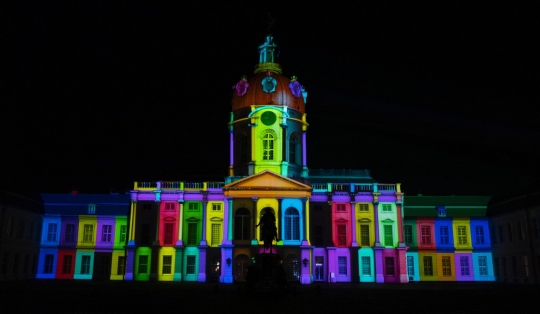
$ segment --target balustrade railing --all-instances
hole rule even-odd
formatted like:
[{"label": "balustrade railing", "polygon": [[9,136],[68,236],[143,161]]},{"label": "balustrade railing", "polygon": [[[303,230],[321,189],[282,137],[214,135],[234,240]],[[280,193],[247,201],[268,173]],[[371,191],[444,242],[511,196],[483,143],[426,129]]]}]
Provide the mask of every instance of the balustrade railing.
[{"label": "balustrade railing", "polygon": [[396,189],[396,185],[394,184],[378,184],[378,190],[383,191],[395,191]]},{"label": "balustrade railing", "polygon": [[327,190],[328,186],[326,183],[312,183],[311,185],[314,191],[315,190]]},{"label": "balustrade railing", "polygon": [[202,189],[204,186],[204,184],[199,182],[185,182],[184,184],[184,188],[187,189]]},{"label": "balustrade railing", "polygon": [[208,182],[207,186],[209,190],[210,189],[220,189],[224,186],[224,182]]},{"label": "balustrade railing", "polygon": [[355,184],[355,191],[373,191],[373,184]]},{"label": "balustrade railing", "polygon": [[157,183],[155,182],[136,182],[136,187],[139,189],[153,189],[157,188]]},{"label": "balustrade railing", "polygon": [[343,191],[347,192],[350,191],[350,184],[332,184],[332,190],[335,191]]},{"label": "balustrade railing", "polygon": [[161,188],[164,189],[180,189],[181,187],[181,182],[170,182],[164,181],[163,183],[162,181]]}]

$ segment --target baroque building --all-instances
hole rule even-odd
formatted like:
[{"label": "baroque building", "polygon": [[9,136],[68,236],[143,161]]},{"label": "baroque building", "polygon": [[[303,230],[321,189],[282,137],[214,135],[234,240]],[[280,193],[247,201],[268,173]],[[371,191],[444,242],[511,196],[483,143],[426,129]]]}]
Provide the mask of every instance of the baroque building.
[{"label": "baroque building", "polygon": [[296,76],[285,77],[276,58],[276,46],[271,35],[267,37],[259,47],[259,60],[252,77],[242,76],[234,87],[229,120],[229,171],[223,182],[199,182],[175,181],[136,182],[128,195],[42,194],[45,207],[42,227],[37,278],[61,279],[86,279],[182,281],[231,283],[251,281],[255,270],[271,268],[283,275],[283,280],[309,284],[315,282],[374,282],[378,283],[420,281],[495,281],[491,252],[491,240],[486,211],[488,196],[404,196],[400,183],[382,183],[372,178],[368,170],[309,170],[307,163],[307,137],[306,92]]},{"label": "baroque building", "polygon": [[229,123],[229,172],[224,182],[136,182],[131,194],[130,229],[125,280],[216,281],[227,283],[246,281],[249,266],[265,251],[262,230],[266,217],[271,217],[277,232],[270,250],[281,259],[288,279],[307,284],[315,281],[332,282],[407,282],[406,249],[402,236],[403,200],[400,184],[382,184],[371,178],[369,170],[308,170],[306,153],[308,124],[306,114],[306,92],[295,76],[285,77],[276,58],[276,46],[271,35],[267,36],[265,42],[259,46],[259,60],[252,77],[243,76],[235,86]]}]

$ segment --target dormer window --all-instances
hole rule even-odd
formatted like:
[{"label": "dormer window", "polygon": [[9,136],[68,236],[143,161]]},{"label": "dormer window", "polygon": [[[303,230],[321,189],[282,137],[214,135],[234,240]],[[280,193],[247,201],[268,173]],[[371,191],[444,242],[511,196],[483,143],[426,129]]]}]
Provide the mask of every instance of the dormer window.
[{"label": "dormer window", "polygon": [[88,204],[88,214],[95,214],[96,209],[96,205],[94,204]]},{"label": "dormer window", "polygon": [[446,217],[446,208],[443,206],[438,206],[438,217]]}]

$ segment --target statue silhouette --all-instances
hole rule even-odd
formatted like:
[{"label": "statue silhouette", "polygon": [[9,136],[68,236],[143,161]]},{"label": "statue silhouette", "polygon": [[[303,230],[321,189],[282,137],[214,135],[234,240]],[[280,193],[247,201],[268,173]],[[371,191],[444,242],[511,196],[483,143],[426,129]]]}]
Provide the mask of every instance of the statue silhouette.
[{"label": "statue silhouette", "polygon": [[271,253],[272,251],[272,242],[274,239],[278,242],[277,229],[275,223],[276,219],[274,215],[271,211],[267,210],[261,218],[259,223],[256,227],[261,226],[261,235],[262,239],[261,239],[264,243],[264,253],[268,248]]}]

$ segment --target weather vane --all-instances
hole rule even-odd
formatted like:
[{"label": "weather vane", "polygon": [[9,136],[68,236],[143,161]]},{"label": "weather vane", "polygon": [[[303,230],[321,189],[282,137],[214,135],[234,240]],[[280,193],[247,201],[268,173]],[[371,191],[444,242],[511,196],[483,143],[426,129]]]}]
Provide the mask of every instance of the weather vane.
[{"label": "weather vane", "polygon": [[268,20],[268,25],[267,30],[270,30],[273,25],[274,25],[275,21],[275,18],[274,20],[269,12],[267,12]]}]

